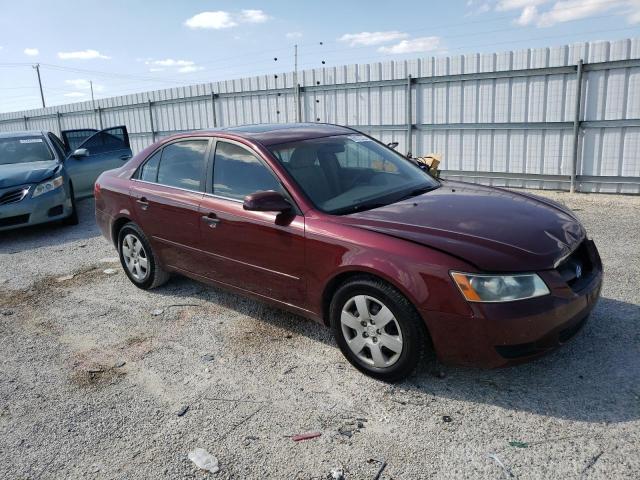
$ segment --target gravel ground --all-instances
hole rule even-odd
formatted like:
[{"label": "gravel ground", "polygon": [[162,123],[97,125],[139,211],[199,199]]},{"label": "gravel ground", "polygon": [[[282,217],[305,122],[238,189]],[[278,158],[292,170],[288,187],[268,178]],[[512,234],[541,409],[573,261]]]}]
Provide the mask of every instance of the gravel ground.
[{"label": "gravel ground", "polygon": [[[574,208],[599,246],[607,274],[602,297],[588,325],[568,346],[536,362],[513,368],[491,371],[443,366],[429,358],[407,382],[392,386],[366,378],[347,364],[324,327],[256,302],[179,277],[151,293],[134,288],[123,273],[112,246],[97,233],[90,200],[80,203],[82,223],[76,227],[48,226],[0,234],[0,478],[331,478],[332,469],[342,469],[348,479],[374,479],[384,459],[383,479],[449,478],[639,478],[640,474],[640,239],[640,197],[543,193]],[[199,446],[218,457],[221,471],[214,475],[197,469],[186,455]],[[290,436],[311,430],[323,433],[317,438],[295,443]]]}]

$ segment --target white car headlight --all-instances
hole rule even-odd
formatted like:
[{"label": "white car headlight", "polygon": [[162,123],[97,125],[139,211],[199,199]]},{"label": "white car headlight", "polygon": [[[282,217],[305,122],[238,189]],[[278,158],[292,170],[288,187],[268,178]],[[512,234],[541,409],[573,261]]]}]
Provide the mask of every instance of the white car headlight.
[{"label": "white car headlight", "polygon": [[527,299],[541,296],[549,294],[550,291],[542,279],[536,273],[528,274],[498,275],[472,274],[457,272],[451,272],[451,275],[466,300],[472,302],[504,302]]},{"label": "white car headlight", "polygon": [[62,176],[59,176],[41,183],[36,186],[33,192],[32,197],[36,197],[59,188],[64,184],[64,180]]}]

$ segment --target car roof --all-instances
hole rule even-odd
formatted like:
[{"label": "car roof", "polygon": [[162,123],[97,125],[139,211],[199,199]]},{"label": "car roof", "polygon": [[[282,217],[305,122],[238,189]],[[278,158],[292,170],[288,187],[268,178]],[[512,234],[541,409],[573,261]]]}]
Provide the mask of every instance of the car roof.
[{"label": "car roof", "polygon": [[322,123],[290,123],[286,124],[258,124],[229,127],[206,131],[212,133],[227,132],[236,136],[249,140],[254,141],[266,146],[337,135],[353,134],[355,132],[352,128],[337,125]]},{"label": "car roof", "polygon": [[23,136],[46,135],[46,132],[37,130],[24,130],[20,131],[0,132],[0,138],[10,138]]}]

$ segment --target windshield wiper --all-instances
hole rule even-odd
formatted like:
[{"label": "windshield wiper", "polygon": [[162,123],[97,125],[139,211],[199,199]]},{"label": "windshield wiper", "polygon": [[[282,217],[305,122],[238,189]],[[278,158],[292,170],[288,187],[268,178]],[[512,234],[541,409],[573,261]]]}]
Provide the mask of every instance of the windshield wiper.
[{"label": "windshield wiper", "polygon": [[426,193],[435,189],[439,186],[437,185],[433,186],[429,185],[431,186],[424,186],[414,189],[407,194],[404,195],[397,200],[398,201],[406,200],[406,199],[421,195],[422,194]]},{"label": "windshield wiper", "polygon": [[359,212],[376,208],[382,207],[390,204],[392,202],[387,202],[374,201],[370,202],[364,202],[349,206],[340,208],[332,211],[329,213],[336,215],[341,215]]}]

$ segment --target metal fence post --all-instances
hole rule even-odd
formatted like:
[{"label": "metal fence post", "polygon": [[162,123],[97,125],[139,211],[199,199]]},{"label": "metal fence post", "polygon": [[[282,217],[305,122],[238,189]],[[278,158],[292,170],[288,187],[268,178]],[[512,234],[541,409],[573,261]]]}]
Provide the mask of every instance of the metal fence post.
[{"label": "metal fence post", "polygon": [[58,111],[57,110],[56,114],[58,130],[59,135],[61,136],[62,132],[61,116],[62,116],[60,112]]},{"label": "metal fence post", "polygon": [[216,108],[215,103],[215,94],[213,90],[213,84],[211,87],[211,104],[213,123],[213,127],[216,128],[217,126]]},{"label": "metal fence post", "polygon": [[580,124],[581,98],[583,68],[583,61],[582,59],[578,61],[576,69],[576,85],[575,106],[573,126],[573,145],[572,158],[571,173],[570,192],[575,193],[578,159]]},{"label": "metal fence post", "polygon": [[406,103],[406,120],[407,124],[406,141],[406,153],[409,154],[411,150],[412,146],[412,132],[413,128],[412,115],[412,78],[409,74],[407,78]]},{"label": "metal fence post", "polygon": [[155,142],[156,138],[156,131],[155,133],[153,114],[152,107],[152,103],[149,99],[148,104],[148,110],[150,125],[151,132],[152,138],[152,142]]},{"label": "metal fence post", "polygon": [[299,83],[296,82],[294,89],[295,110],[295,114],[296,122],[299,123],[301,122],[301,108],[300,95],[301,91]]},{"label": "metal fence post", "polygon": [[28,121],[28,117],[26,115],[22,118],[24,118],[24,124],[25,130],[29,130]]}]

